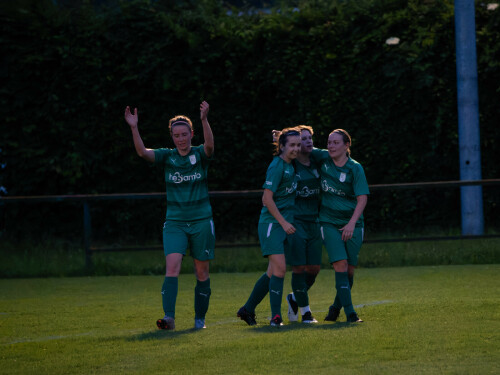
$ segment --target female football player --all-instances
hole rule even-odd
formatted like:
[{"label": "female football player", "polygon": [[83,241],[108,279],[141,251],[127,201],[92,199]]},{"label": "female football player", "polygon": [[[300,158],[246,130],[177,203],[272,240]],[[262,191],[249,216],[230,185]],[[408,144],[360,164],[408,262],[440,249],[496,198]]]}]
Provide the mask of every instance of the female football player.
[{"label": "female football player", "polygon": [[312,137],[314,133],[312,127],[305,125],[297,126],[301,131],[301,149],[296,161],[297,188],[295,206],[294,224],[296,231],[286,256],[287,263],[292,266],[292,292],[286,297],[288,304],[288,321],[298,321],[299,309],[302,323],[318,323],[312,315],[309,305],[308,291],[315,281],[317,275],[320,271],[323,245],[318,217],[320,198],[320,190],[319,167],[310,157],[313,147]]},{"label": "female football player", "polygon": [[358,263],[358,257],[363,240],[364,230],[363,212],[366,206],[369,193],[368,184],[362,166],[350,157],[351,136],[346,131],[340,128],[329,133],[327,150],[314,149],[310,156],[322,165],[320,171],[321,179],[322,197],[319,217],[323,239],[330,261],[335,272],[336,290],[335,302],[330,306],[325,321],[336,321],[343,306],[348,322],[362,322],[353,307],[351,296],[354,275],[354,271]]},{"label": "female football player", "polygon": [[136,152],[142,158],[163,167],[165,176],[167,201],[166,220],[163,227],[163,244],[166,261],[166,272],[161,292],[164,317],[157,320],[158,329],[175,330],[175,308],[178,289],[178,277],[183,259],[189,246],[193,258],[197,283],[195,289],[195,320],[194,327],[198,329],[205,328],[205,316],[208,309],[211,292],[209,273],[209,262],[214,256],[215,236],[211,205],[209,201],[207,181],[207,170],[214,151],[214,141],[212,131],[207,119],[209,104],[205,101],[200,104],[200,116],[203,128],[204,144],[199,146],[192,146],[191,141],[194,134],[192,122],[188,117],[181,115],[173,117],[169,122],[169,129],[175,148],[148,149],[144,145],[138,130],[138,116],[137,107],[132,114],[128,105],[125,110],[125,119],[131,129]]},{"label": "female football player", "polygon": [[300,150],[300,128],[287,128],[281,132],[275,145],[276,147],[275,156],[267,170],[262,200],[263,204],[258,226],[258,232],[262,255],[268,258],[268,269],[257,281],[250,296],[244,306],[242,306],[236,314],[249,325],[256,325],[255,308],[269,292],[270,296],[271,316],[270,326],[278,327],[282,325],[281,306],[282,300],[283,284],[286,271],[285,248],[288,244],[290,237],[296,230],[293,224],[296,187],[296,176],[293,162]]}]

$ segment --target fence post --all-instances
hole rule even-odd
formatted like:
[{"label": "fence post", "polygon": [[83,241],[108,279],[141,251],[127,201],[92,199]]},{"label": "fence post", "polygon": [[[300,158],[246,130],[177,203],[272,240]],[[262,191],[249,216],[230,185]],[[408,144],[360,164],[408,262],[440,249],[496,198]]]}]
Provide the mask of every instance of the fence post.
[{"label": "fence post", "polygon": [[91,270],[93,267],[92,258],[92,254],[90,249],[91,239],[91,218],[89,205],[87,200],[83,200],[83,220],[84,238],[85,260],[85,265],[87,270]]}]

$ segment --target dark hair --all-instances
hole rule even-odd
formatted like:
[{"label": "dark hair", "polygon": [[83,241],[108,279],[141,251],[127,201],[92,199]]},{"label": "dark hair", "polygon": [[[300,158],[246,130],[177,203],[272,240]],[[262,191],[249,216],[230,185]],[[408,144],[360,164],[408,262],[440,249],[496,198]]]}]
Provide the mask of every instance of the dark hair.
[{"label": "dark hair", "polygon": [[191,121],[187,116],[181,115],[177,115],[169,120],[169,130],[172,135],[172,128],[176,126],[181,125],[188,126],[192,132],[193,130],[193,126]]},{"label": "dark hair", "polygon": [[340,134],[342,137],[344,144],[349,144],[348,148],[347,149],[346,156],[348,156],[349,158],[351,151],[350,152],[350,147],[352,144],[351,137],[347,131],[343,129],[334,129],[330,134],[330,135],[334,133]]},{"label": "dark hair", "polygon": [[288,137],[291,136],[300,136],[300,132],[301,130],[297,127],[289,127],[291,128],[286,128],[276,134],[277,138],[277,141],[273,143],[275,147],[275,150],[273,155],[280,155],[282,151],[282,148],[286,146]]}]

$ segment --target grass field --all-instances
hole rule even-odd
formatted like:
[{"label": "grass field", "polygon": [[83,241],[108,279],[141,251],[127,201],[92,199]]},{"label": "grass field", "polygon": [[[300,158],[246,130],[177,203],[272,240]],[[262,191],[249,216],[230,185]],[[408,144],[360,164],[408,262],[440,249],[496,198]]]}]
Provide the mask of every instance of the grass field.
[{"label": "grass field", "polygon": [[[268,297],[256,310],[259,326],[250,327],[236,318],[236,311],[245,301],[261,272],[212,274],[212,294],[206,330],[193,331],[193,300],[194,276],[186,273],[180,276],[176,326],[175,332],[158,331],[153,322],[162,315],[160,292],[162,276],[128,276],[27,279],[0,279],[0,340],[1,374],[261,374],[496,374],[500,373],[500,265],[433,266],[394,268],[360,268],[356,276],[353,291],[353,301],[360,316],[366,322],[359,324],[347,324],[343,315],[338,323],[325,323],[323,319],[333,296],[333,271],[323,269],[310,292],[311,309],[321,323],[315,325],[289,324],[277,329],[267,326],[270,315]],[[289,290],[290,274],[286,274],[285,291]]]},{"label": "grass field", "polygon": [[[51,239],[37,242],[32,240],[10,241],[0,239],[0,278],[23,277],[75,276],[136,275],[162,275],[165,270],[165,259],[162,250],[148,251],[97,253],[92,256],[94,266],[92,270],[85,269],[85,255],[81,245],[67,241]],[[469,240],[381,243],[364,243],[360,256],[360,267],[383,267],[472,264],[500,264],[500,237]],[[211,272],[256,272],[266,268],[267,260],[262,257],[260,248],[216,248],[215,259],[210,263]],[[193,273],[192,260],[188,257],[182,266],[181,273]],[[323,256],[323,268],[330,269],[325,250]]]}]

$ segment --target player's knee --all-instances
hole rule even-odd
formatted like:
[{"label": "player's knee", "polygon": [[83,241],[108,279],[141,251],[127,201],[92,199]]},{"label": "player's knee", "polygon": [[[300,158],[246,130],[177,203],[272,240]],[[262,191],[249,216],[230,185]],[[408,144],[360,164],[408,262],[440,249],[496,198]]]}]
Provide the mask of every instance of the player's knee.
[{"label": "player's knee", "polygon": [[332,265],[336,273],[337,272],[347,272],[348,270],[348,265],[347,260],[339,260],[341,261],[334,262]]},{"label": "player's knee", "polygon": [[315,276],[319,274],[321,265],[309,265],[305,267],[305,272],[307,272],[307,273]]},{"label": "player's knee", "polygon": [[209,266],[208,262],[202,262],[204,263],[199,263],[195,265],[195,275],[198,281],[206,281],[209,277]]},{"label": "player's knee", "polygon": [[292,266],[292,272],[294,273],[301,274],[299,273],[304,273],[306,270],[306,266]]}]

